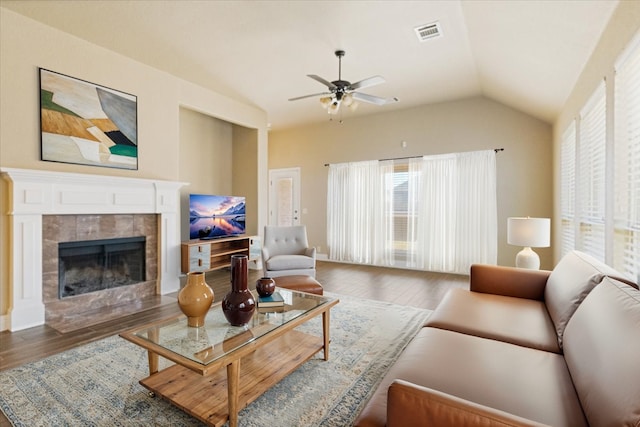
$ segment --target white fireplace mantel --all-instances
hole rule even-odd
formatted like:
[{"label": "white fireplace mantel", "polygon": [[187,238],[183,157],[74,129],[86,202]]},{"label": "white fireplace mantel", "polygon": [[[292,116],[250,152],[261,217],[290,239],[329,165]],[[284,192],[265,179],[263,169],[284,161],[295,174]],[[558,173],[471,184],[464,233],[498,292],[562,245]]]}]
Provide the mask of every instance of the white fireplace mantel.
[{"label": "white fireplace mantel", "polygon": [[179,190],[185,183],[168,181],[19,169],[1,168],[0,173],[9,183],[10,255],[10,267],[11,305],[9,315],[9,330],[15,331],[43,324],[45,320],[42,283],[42,216],[68,214],[143,214],[154,213],[159,215],[159,262],[160,294],[176,292],[179,288],[180,262],[180,205]]}]

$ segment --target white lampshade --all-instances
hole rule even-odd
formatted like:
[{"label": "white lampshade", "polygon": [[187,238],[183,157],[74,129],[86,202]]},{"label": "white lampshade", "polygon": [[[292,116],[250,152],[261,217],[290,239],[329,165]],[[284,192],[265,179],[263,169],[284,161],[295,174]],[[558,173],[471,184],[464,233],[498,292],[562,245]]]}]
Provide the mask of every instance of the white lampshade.
[{"label": "white lampshade", "polygon": [[508,219],[508,226],[507,235],[509,244],[525,247],[516,255],[516,267],[538,270],[540,266],[540,261],[539,257],[530,247],[546,247],[550,246],[550,219],[546,218],[529,218],[531,217],[522,218],[512,217]]},{"label": "white lampshade", "polygon": [[550,218],[529,218],[512,217],[508,219],[508,228],[507,232],[508,238],[508,243],[512,245],[527,247],[550,247]]}]

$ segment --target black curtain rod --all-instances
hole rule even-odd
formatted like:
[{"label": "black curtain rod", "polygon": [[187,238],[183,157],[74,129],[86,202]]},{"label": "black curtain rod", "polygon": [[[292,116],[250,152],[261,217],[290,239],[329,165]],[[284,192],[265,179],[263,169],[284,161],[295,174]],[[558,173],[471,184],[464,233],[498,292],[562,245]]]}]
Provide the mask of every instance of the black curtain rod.
[{"label": "black curtain rod", "polygon": [[[377,161],[401,160],[402,160],[414,158],[420,158],[425,156],[410,156],[408,157],[402,157],[394,158],[380,159]],[[506,150],[503,148],[495,148],[494,151],[497,155],[497,153]],[[329,163],[325,163],[324,166],[327,167],[331,165]]]}]

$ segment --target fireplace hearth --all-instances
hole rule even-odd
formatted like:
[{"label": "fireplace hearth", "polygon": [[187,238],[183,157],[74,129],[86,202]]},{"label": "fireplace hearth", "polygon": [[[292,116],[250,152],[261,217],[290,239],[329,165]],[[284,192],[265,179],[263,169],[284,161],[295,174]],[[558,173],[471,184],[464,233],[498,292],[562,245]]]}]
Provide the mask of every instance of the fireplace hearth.
[{"label": "fireplace hearth", "polygon": [[134,284],[145,280],[145,236],[138,237],[107,239],[84,241],[62,242],[58,244],[59,267],[58,284],[59,298],[63,298]]}]

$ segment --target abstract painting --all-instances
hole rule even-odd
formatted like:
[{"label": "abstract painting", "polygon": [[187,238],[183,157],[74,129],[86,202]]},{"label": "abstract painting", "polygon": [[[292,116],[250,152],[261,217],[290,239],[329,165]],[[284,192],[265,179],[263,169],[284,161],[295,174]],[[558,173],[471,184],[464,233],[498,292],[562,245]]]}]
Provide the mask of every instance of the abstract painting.
[{"label": "abstract painting", "polygon": [[138,166],[137,121],[137,97],[132,95],[40,68],[41,153],[41,160],[68,163],[137,170]]}]

